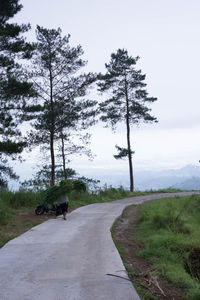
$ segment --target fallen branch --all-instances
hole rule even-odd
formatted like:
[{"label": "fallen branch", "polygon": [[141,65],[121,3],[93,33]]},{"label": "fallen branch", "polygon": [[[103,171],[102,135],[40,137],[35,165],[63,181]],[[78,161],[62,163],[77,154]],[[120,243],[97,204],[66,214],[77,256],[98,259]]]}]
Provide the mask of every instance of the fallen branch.
[{"label": "fallen branch", "polygon": [[160,291],[162,295],[166,297],[165,293],[164,292],[161,288],[159,284],[156,276],[152,276],[148,274],[149,275],[145,275],[144,277],[145,281],[147,281],[149,287],[151,284],[154,284]]},{"label": "fallen branch", "polygon": [[107,274],[105,275],[112,276],[124,279],[130,281],[132,281],[128,278],[117,275],[113,274],[108,274],[110,273]]},{"label": "fallen branch", "polygon": [[158,288],[164,297],[165,296],[166,296],[163,291],[159,285],[159,284],[156,277],[154,277],[155,283]]}]

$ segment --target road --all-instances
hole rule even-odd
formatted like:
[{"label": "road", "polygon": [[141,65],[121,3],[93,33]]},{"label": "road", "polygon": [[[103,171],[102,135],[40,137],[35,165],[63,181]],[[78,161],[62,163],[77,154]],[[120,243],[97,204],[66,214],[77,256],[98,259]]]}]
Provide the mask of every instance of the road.
[{"label": "road", "polygon": [[186,192],[187,193],[161,194],[155,194],[124,199],[111,202],[91,205],[79,208],[72,212],[65,221],[61,218],[51,219],[35,227],[18,237],[8,242],[4,247],[0,249],[0,299],[3,300],[117,300],[138,300],[140,299],[130,281],[120,278],[107,275],[108,273],[128,278],[124,267],[120,257],[111,237],[110,229],[113,223],[127,205],[141,203],[145,201],[166,197],[173,197],[177,195],[188,195],[192,193]]}]

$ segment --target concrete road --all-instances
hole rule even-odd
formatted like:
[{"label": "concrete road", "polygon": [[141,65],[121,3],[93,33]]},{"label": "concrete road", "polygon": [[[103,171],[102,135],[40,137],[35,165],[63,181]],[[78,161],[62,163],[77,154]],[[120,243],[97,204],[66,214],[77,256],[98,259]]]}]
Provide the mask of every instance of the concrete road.
[{"label": "concrete road", "polygon": [[33,228],[19,237],[12,240],[0,249],[0,299],[3,300],[117,300],[138,300],[140,299],[130,281],[124,279],[105,275],[108,274],[113,274],[127,278],[126,272],[120,257],[111,237],[110,230],[113,223],[127,205],[141,203],[152,199],[180,195],[187,195],[192,193],[186,193],[166,194],[167,193],[136,197],[100,204],[94,204],[80,208],[72,212],[65,221],[61,218],[51,219]]}]

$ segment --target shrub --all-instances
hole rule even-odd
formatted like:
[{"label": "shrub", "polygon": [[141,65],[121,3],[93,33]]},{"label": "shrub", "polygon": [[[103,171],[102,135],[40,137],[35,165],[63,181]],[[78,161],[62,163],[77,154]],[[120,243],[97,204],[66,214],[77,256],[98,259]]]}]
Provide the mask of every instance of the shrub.
[{"label": "shrub", "polygon": [[82,191],[85,192],[87,188],[86,185],[87,184],[80,180],[75,180],[73,181],[74,189],[75,191],[80,192]]},{"label": "shrub", "polygon": [[58,186],[55,185],[48,188],[44,191],[42,192],[44,205],[51,204],[52,204],[57,201],[60,196],[64,195],[69,194],[75,189],[74,184],[76,181],[77,183],[77,189],[83,189],[83,185],[85,185],[85,184],[78,180],[77,181],[71,180],[62,180]]}]

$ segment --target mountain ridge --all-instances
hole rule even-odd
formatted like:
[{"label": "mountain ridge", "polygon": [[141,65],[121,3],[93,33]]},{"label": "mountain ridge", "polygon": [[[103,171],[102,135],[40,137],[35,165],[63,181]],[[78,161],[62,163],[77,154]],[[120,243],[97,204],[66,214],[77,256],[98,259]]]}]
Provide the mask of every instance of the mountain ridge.
[{"label": "mountain ridge", "polygon": [[[192,165],[190,164],[178,169],[159,170],[153,171],[155,170],[135,170],[134,174],[135,184],[135,189],[140,190],[145,190],[167,188],[171,187],[178,188],[182,185],[182,189],[193,189],[192,186],[196,186],[196,189],[200,190],[200,166]],[[100,180],[102,184],[112,185],[116,187],[121,185],[125,187],[125,188],[129,188],[129,175],[128,170],[119,170],[117,173],[116,169],[113,175],[113,169],[103,171],[102,169],[101,174],[96,175],[95,173],[90,175],[95,178]]]}]

